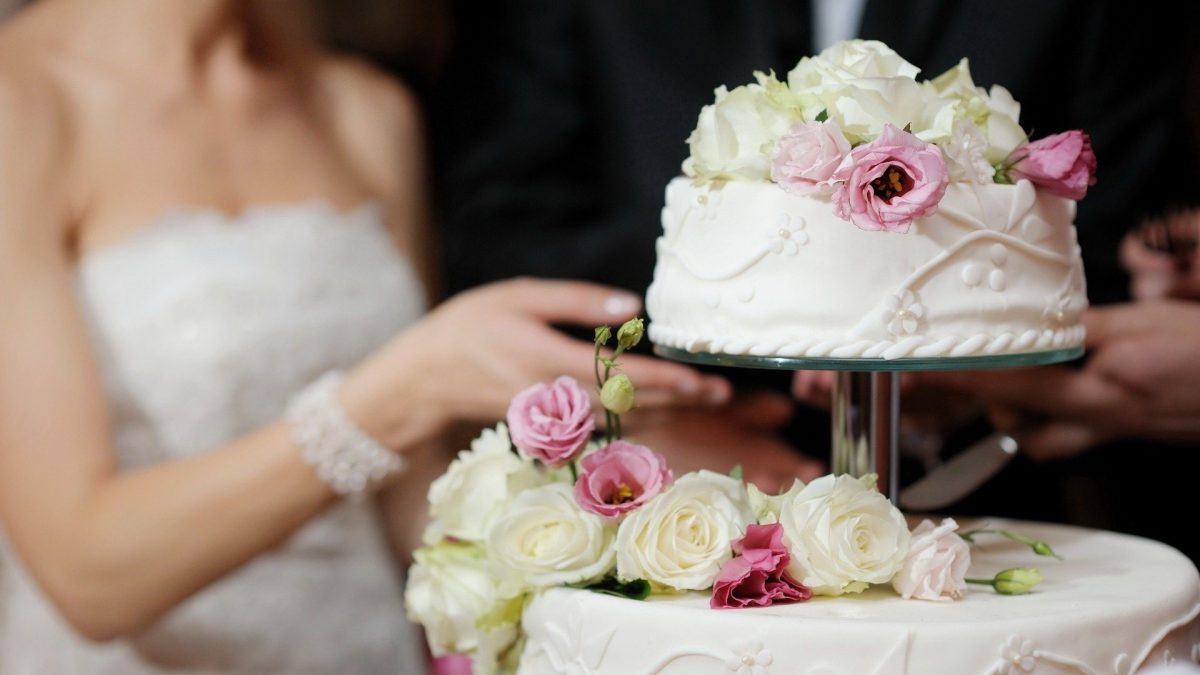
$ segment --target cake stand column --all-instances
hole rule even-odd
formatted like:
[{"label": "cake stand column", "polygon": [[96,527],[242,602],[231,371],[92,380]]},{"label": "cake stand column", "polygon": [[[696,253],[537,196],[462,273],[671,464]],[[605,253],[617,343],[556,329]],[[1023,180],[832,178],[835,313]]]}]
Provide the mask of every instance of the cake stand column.
[{"label": "cake stand column", "polygon": [[878,474],[878,489],[896,504],[898,497],[898,442],[899,398],[898,377],[896,372],[859,371],[836,371],[833,389],[832,412],[832,471],[836,474],[848,474],[856,477],[872,473]]}]

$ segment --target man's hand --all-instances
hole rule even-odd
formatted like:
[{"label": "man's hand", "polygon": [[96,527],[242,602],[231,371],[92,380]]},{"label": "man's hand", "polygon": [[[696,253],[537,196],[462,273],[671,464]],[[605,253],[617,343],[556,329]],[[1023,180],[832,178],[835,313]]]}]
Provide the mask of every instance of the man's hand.
[{"label": "man's hand", "polygon": [[921,379],[981,397],[988,404],[996,424],[1002,428],[1020,427],[1021,450],[1034,459],[1045,460],[1069,457],[1106,442],[1130,437],[1167,442],[1200,442],[1200,305],[1174,301],[1153,301],[1093,308],[1084,315],[1091,355],[1082,370],[1061,366],[980,373],[946,373],[922,375]]}]

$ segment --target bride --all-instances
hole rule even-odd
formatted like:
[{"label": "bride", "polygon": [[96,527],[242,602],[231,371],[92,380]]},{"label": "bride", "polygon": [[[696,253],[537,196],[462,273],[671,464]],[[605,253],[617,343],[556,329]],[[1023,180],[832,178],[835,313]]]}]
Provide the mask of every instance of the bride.
[{"label": "bride", "polygon": [[[442,469],[429,449],[452,422],[499,418],[510,395],[533,381],[564,372],[588,378],[589,347],[558,336],[550,323],[614,323],[638,310],[635,297],[591,285],[521,279],[463,294],[422,319],[434,273],[422,189],[421,133],[413,100],[401,86],[364,65],[326,54],[309,43],[287,13],[295,3],[224,0],[41,0],[0,28],[0,518],[0,673],[308,672],[415,673],[423,666],[403,618],[397,570],[388,545],[414,526],[429,475]],[[642,403],[674,403],[721,397],[725,384],[682,367],[633,357],[627,367],[643,389]]]}]

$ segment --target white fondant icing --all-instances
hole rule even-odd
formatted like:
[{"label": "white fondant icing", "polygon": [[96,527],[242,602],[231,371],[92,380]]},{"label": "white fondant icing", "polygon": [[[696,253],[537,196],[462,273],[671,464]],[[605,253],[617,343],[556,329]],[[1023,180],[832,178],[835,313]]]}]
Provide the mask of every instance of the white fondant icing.
[{"label": "white fondant icing", "polygon": [[[1087,303],[1073,225],[1074,202],[1035,191],[1026,181],[1013,185],[951,183],[936,213],[915,222],[906,234],[864,231],[834,216],[830,199],[791,194],[770,183],[735,181],[697,185],[682,177],[668,184],[650,314],[653,341],[682,349],[761,355],[887,358],[1011,353],[1082,344],[1083,329],[1077,317]],[[903,298],[907,291],[919,297],[920,317],[887,315],[889,297]],[[752,303],[710,305],[711,292],[729,288],[733,296],[748,284],[755,289]],[[1062,321],[1047,311],[1047,298],[1064,299]],[[717,214],[710,219],[690,214],[688,208],[703,196],[707,201],[703,214]],[[968,292],[963,286],[984,286],[997,293]]]},{"label": "white fondant icing", "polygon": [[[1200,643],[1200,577],[1188,559],[1163,544],[1129,536],[1070,527],[990,520],[989,526],[1015,530],[1051,543],[1065,561],[1034,559],[1028,548],[1003,539],[989,540],[974,549],[970,577],[988,577],[1005,568],[1038,565],[1046,579],[1030,596],[1009,597],[974,588],[963,601],[942,604],[900,599],[888,588],[872,588],[860,596],[820,597],[805,603],[740,610],[712,610],[704,593],[657,597],[639,602],[568,589],[552,589],[535,598],[526,609],[524,624],[529,637],[519,675],[548,675],[567,672],[595,675],[729,675],[733,657],[751,657],[764,674],[981,675],[1000,673],[1043,675],[1125,675],[1169,655],[1196,654]],[[576,649],[581,640],[594,640],[604,648]],[[758,658],[769,654],[769,664]]]}]

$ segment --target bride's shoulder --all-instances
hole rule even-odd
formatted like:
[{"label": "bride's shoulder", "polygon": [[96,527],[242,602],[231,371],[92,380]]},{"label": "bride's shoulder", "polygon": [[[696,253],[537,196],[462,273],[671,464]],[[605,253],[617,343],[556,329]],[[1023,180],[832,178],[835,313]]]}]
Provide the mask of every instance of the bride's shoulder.
[{"label": "bride's shoulder", "polygon": [[323,57],[316,69],[318,85],[325,94],[325,99],[329,104],[335,131],[349,154],[363,166],[364,170],[384,184],[391,184],[404,171],[402,164],[419,157],[423,132],[419,102],[413,92],[403,82],[362,59],[339,55]]},{"label": "bride's shoulder", "polygon": [[64,174],[69,158],[72,117],[68,100],[49,68],[40,60],[6,39],[6,35],[0,31],[0,200],[48,199],[47,190],[57,191],[63,181],[50,179]]}]

